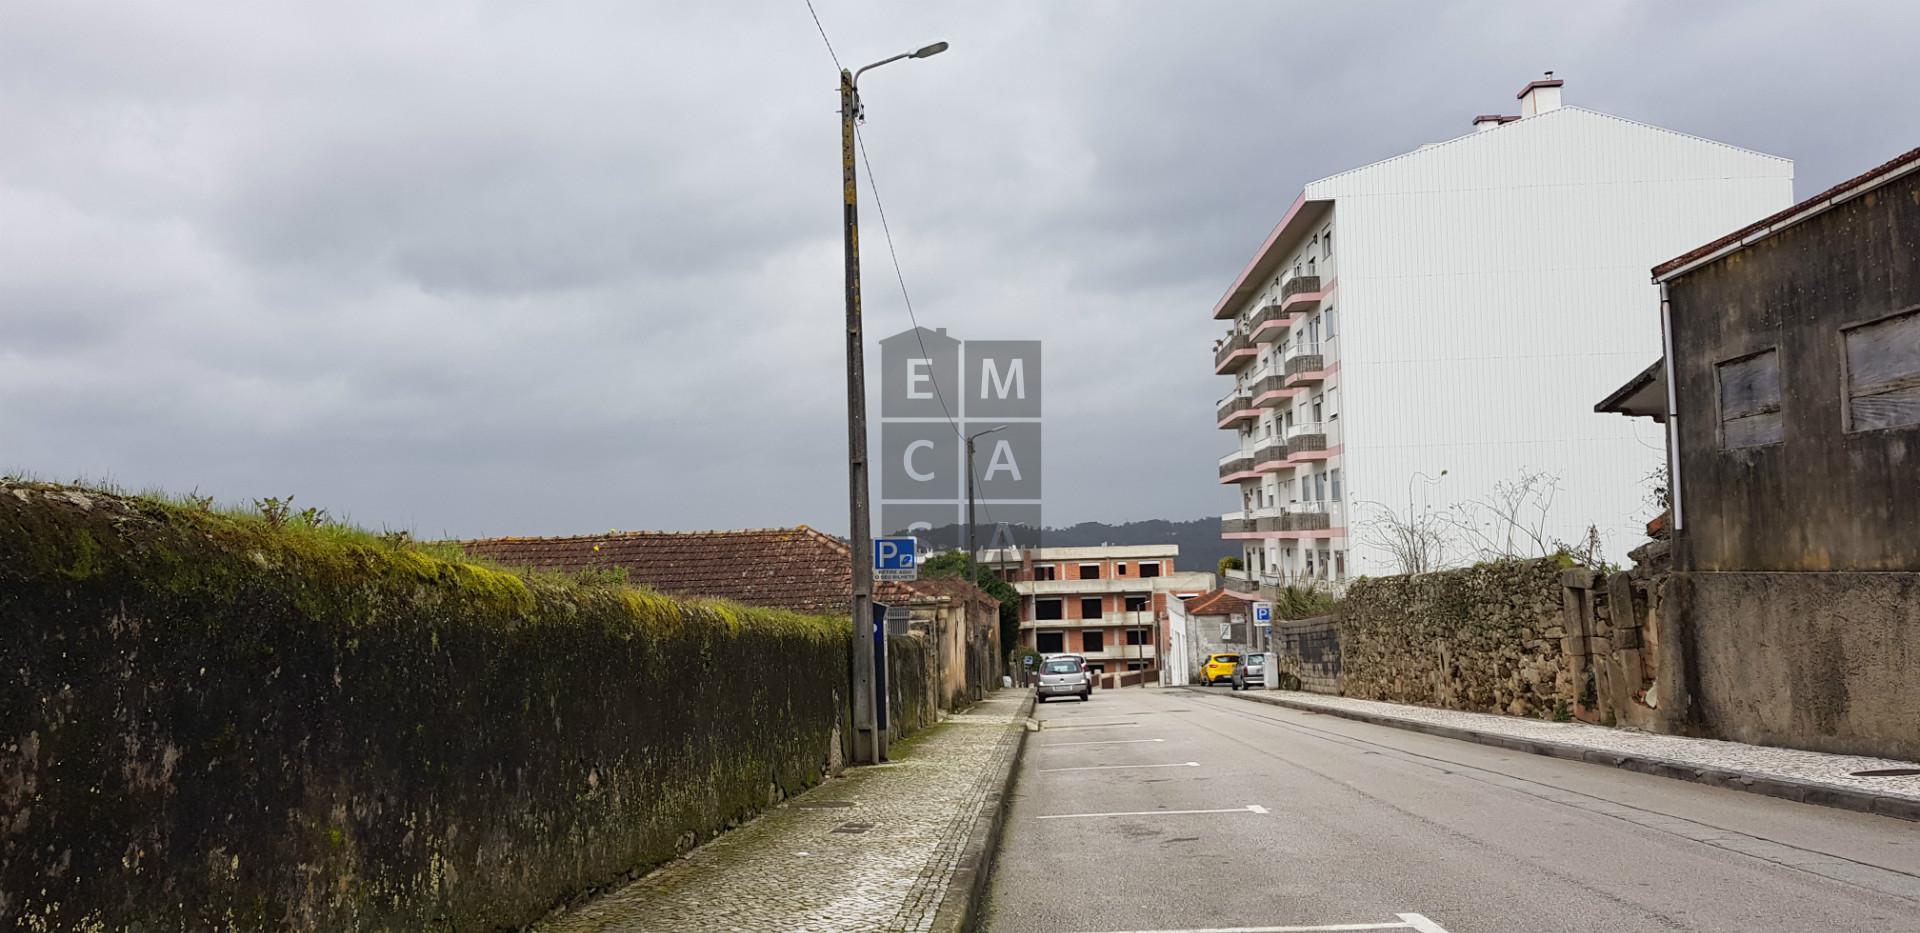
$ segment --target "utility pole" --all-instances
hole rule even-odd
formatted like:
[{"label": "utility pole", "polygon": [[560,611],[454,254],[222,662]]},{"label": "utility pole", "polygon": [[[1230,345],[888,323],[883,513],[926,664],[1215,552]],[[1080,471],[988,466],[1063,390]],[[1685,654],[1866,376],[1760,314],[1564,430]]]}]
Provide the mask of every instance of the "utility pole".
[{"label": "utility pole", "polygon": [[[1007,425],[1001,425],[965,436],[966,507],[966,544],[970,583],[977,592],[979,588],[979,553],[976,541],[975,494],[974,468],[975,442],[977,438],[1006,429]],[[998,617],[996,606],[995,621],[996,626]],[[1006,646],[1002,646],[1003,653]]]},{"label": "utility pole", "polygon": [[857,191],[855,167],[856,125],[861,112],[856,81],[862,72],[904,58],[925,58],[946,50],[948,43],[938,42],[913,52],[899,54],[850,72],[842,68],[840,78],[846,328],[846,354],[848,403],[850,526],[853,634],[851,652],[853,735],[852,761],[856,764],[877,764],[886,758],[886,738],[877,727],[877,709],[887,699],[875,693],[876,664],[872,591],[872,542],[869,516],[865,372],[860,282]]}]

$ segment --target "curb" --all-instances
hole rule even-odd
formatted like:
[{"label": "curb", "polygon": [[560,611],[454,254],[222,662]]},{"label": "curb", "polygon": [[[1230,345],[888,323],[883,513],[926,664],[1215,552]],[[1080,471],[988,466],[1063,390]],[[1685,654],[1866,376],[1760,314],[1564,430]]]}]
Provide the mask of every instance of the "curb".
[{"label": "curb", "polygon": [[1027,722],[1033,713],[1035,697],[1028,693],[1012,726],[1019,732],[1014,749],[994,778],[995,789],[989,791],[986,800],[969,831],[959,862],[931,922],[931,933],[964,933],[974,929],[988,892],[988,884],[1005,822],[1013,777],[1023,756],[1029,733]]},{"label": "curb", "polygon": [[[1506,736],[1380,714],[1324,707],[1254,692],[1233,692],[1229,696],[1239,699],[1544,756],[1611,766],[1635,772],[1818,805],[1920,822],[1920,799],[1886,794],[1745,770],[1699,765],[1670,758],[1605,751],[1566,743]],[[1189,690],[1207,691],[1189,686]]]}]

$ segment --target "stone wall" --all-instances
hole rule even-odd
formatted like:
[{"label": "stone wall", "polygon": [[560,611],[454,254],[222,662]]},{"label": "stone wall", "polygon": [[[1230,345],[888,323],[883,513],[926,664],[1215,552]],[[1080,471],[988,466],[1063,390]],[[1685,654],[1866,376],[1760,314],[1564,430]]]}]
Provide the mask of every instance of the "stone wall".
[{"label": "stone wall", "polygon": [[[0,814],[0,927],[45,930],[494,930],[522,926],[569,898],[662,862],[820,779],[846,754],[847,622],[719,603],[678,601],[619,584],[511,574],[405,543],[329,527],[307,528],[59,487],[0,481]],[[894,651],[902,725],[927,721],[923,645]]]},{"label": "stone wall", "polygon": [[1343,603],[1338,637],[1342,688],[1346,696],[1531,717],[1548,717],[1579,699],[1573,675],[1563,666],[1561,564],[1550,560],[1492,562],[1462,569],[1409,576],[1359,579],[1350,585]]},{"label": "stone wall", "polygon": [[1276,621],[1272,628],[1272,649],[1276,654],[1279,673],[1291,676],[1299,689],[1324,694],[1337,695],[1341,693],[1341,632],[1339,619],[1332,616],[1322,616],[1309,619]]}]

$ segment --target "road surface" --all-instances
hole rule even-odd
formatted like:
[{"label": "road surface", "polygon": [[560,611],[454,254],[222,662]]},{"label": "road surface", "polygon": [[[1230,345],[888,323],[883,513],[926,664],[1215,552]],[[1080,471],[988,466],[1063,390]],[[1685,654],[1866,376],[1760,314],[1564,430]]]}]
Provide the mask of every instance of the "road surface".
[{"label": "road surface", "polygon": [[1090,702],[1051,701],[1035,708],[1044,728],[1029,737],[996,865],[985,928],[993,933],[1326,929],[1470,933],[1685,931],[1920,931],[1920,824],[1810,805],[1495,748],[1234,699],[1223,686],[1208,692],[1134,688],[1098,691]]}]

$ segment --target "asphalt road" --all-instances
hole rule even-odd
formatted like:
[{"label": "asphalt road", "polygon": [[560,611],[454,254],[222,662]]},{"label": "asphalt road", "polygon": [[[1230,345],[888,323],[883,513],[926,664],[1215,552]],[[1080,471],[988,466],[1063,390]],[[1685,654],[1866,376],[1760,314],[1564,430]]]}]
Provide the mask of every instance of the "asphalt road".
[{"label": "asphalt road", "polygon": [[1160,930],[1405,929],[1423,933],[1703,931],[1920,931],[1920,824],[1826,808],[1484,746],[1233,699],[1222,686],[1209,693],[1151,688],[1099,691],[1090,702],[1052,701],[1035,707],[1043,729],[1029,737],[994,873],[985,929],[997,933],[1057,933]]}]

